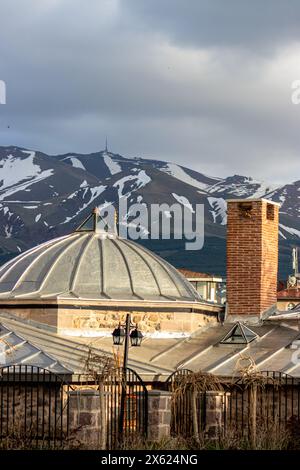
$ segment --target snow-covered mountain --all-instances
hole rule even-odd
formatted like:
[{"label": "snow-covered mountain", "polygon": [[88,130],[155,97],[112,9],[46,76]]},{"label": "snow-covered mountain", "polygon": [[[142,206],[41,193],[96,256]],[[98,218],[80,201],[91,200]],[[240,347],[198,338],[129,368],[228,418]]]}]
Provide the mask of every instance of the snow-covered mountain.
[{"label": "snow-covered mountain", "polygon": [[[283,252],[289,244],[300,243],[300,181],[280,187],[275,187],[248,177],[236,175],[225,178],[208,176],[175,164],[162,161],[139,158],[126,158],[120,155],[105,151],[89,154],[72,153],[54,156],[47,155],[41,152],[15,147],[0,147],[0,261],[45,240],[73,231],[95,206],[117,202],[120,197],[126,197],[129,204],[137,202],[142,203],[172,204],[178,202],[192,209],[195,204],[205,204],[205,249],[198,255],[179,257],[180,246],[168,241],[150,246],[179,266],[186,262],[189,267],[200,270],[225,271],[217,263],[214,268],[213,260],[220,257],[217,246],[222,245],[224,253],[226,230],[226,198],[265,197],[281,203],[280,233]],[[210,264],[200,264],[206,249]],[[121,223],[131,223],[129,218]]]}]

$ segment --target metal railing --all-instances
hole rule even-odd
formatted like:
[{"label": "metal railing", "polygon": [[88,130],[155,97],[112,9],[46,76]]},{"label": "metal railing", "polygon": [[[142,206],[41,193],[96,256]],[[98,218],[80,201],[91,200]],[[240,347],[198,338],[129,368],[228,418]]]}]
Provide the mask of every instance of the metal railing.
[{"label": "metal railing", "polygon": [[[297,426],[300,430],[300,383],[298,379],[278,371],[264,371],[260,373],[261,380],[247,383],[241,379],[230,381],[220,380],[221,389],[220,410],[221,420],[219,424],[222,432],[230,429],[239,437],[251,438],[257,429],[266,432],[282,429],[288,429],[292,430]],[[199,432],[205,432],[207,420],[207,397],[207,393],[211,390],[195,391],[197,387],[190,386],[182,388],[182,380],[192,372],[187,369],[177,370],[166,380],[166,388],[173,392],[171,427],[171,435],[189,437],[194,436],[193,421],[195,422],[195,413]],[[178,385],[181,385],[181,392],[178,393]]]},{"label": "metal railing", "polygon": [[69,434],[69,413],[68,400],[69,384],[57,375],[46,369],[28,365],[14,365],[0,368],[0,442],[9,438],[15,445],[21,447],[29,443],[38,447],[43,446],[55,446],[63,443]]}]

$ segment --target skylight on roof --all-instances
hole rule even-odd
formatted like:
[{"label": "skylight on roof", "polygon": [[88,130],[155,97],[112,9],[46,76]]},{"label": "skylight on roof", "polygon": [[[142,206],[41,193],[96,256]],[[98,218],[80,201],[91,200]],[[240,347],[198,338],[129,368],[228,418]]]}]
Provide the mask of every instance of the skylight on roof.
[{"label": "skylight on roof", "polygon": [[220,342],[220,343],[225,344],[247,344],[251,342],[259,336],[249,328],[238,321]]}]

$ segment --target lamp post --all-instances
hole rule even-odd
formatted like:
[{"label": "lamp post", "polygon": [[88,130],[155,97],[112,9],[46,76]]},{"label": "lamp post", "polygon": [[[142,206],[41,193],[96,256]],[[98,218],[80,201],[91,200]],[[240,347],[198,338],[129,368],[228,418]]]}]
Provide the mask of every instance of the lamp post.
[{"label": "lamp post", "polygon": [[122,382],[121,405],[120,409],[119,428],[119,436],[121,436],[123,431],[124,418],[125,414],[125,406],[126,394],[127,382],[126,378],[127,370],[128,357],[129,345],[129,338],[132,347],[140,347],[143,337],[141,331],[136,326],[131,323],[131,315],[127,313],[126,318],[125,326],[120,324],[112,333],[113,339],[113,344],[121,347],[124,343],[123,371]]}]

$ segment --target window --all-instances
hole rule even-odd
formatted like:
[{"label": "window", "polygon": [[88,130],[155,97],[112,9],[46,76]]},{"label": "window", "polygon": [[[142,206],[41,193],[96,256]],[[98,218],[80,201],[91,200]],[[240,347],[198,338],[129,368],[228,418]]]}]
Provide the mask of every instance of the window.
[{"label": "window", "polygon": [[275,213],[274,209],[275,209],[273,204],[269,204],[268,202],[267,207],[266,216],[268,220],[274,220]]},{"label": "window", "polygon": [[240,203],[238,207],[239,207],[239,212],[241,217],[246,218],[251,218],[252,208],[252,204],[250,203]]},{"label": "window", "polygon": [[203,281],[197,281],[196,284],[196,289],[199,294],[200,294],[203,299],[207,299],[207,288],[206,290],[207,283]]}]

